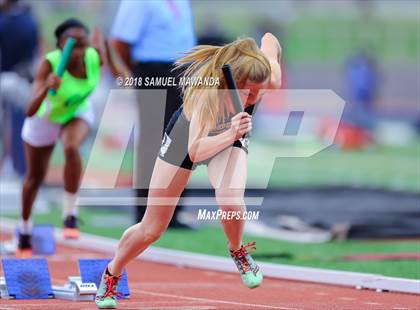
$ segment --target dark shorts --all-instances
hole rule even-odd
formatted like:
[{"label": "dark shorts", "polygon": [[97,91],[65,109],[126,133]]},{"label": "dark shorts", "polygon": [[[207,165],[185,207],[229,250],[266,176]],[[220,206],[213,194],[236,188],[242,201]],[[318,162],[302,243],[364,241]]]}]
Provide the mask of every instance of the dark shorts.
[{"label": "dark shorts", "polygon": [[[134,73],[135,77],[143,78],[143,82],[147,78],[151,78],[168,77],[176,79],[176,85],[178,84],[179,76],[181,72],[180,70],[174,71],[174,64],[169,62],[143,62],[135,64]],[[167,87],[163,87],[167,90],[166,97],[166,101],[164,121],[164,128],[160,128],[159,130],[164,130],[167,126],[172,116],[179,108],[182,104],[182,98],[180,90],[177,86],[169,86]],[[145,116],[140,121],[140,123],[149,123],[150,117],[149,113],[140,113],[140,117]],[[162,89],[162,86],[147,86],[143,83],[141,86],[137,86],[138,89]],[[140,105],[140,112],[145,108]],[[153,162],[155,159],[153,157]]]},{"label": "dark shorts", "polygon": [[[185,169],[194,170],[197,165],[207,165],[214,156],[207,159],[207,160],[199,162],[192,162],[188,152],[189,126],[189,121],[184,117],[182,105],[172,116],[167,127],[166,127],[160,150],[158,157],[166,162]],[[248,154],[248,150],[249,138],[242,138],[233,142],[232,147],[236,147],[242,149]]]}]

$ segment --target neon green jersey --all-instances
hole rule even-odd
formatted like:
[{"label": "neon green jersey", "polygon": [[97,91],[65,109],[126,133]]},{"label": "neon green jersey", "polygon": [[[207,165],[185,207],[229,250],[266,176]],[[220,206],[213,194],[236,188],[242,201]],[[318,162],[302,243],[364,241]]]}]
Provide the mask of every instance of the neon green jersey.
[{"label": "neon green jersey", "polygon": [[[66,70],[61,79],[61,83],[55,95],[48,94],[46,98],[37,111],[37,115],[42,117],[48,112],[48,119],[52,122],[62,124],[66,123],[75,117],[79,113],[87,109],[89,104],[88,99],[89,96],[94,90],[98,84],[100,79],[100,58],[98,52],[93,47],[88,47],[85,51],[84,60],[86,68],[86,79],[82,79],[74,77]],[[48,60],[51,65],[54,73],[56,72],[62,55],[62,51],[59,48],[46,54],[45,58]]]}]

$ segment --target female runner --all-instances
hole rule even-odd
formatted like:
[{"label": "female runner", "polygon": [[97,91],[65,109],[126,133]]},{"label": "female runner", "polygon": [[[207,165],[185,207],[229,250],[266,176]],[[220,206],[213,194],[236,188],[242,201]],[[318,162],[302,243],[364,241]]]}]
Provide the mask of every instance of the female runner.
[{"label": "female runner", "polygon": [[[103,36],[98,30],[94,31],[92,39],[94,47],[90,46],[87,27],[77,19],[68,19],[58,26],[55,31],[57,49],[46,54],[40,65],[34,82],[32,99],[27,107],[27,115],[22,130],[27,166],[27,171],[22,190],[22,211],[19,229],[17,257],[30,257],[32,253],[31,236],[32,222],[30,218],[33,204],[39,188],[43,181],[48,168],[48,164],[56,142],[61,139],[65,154],[63,211],[64,237],[69,238],[78,238],[79,234],[78,221],[78,211],[75,203],[80,181],[82,169],[82,163],[79,149],[94,122],[94,115],[88,99],[99,83],[101,66],[106,59],[113,74],[118,74],[117,70],[112,62],[108,45],[105,44],[106,50],[101,53],[104,42]],[[63,48],[68,38],[74,38],[76,41],[66,70],[60,79],[55,73],[61,60]],[[56,90],[55,96],[49,93],[50,88]]]},{"label": "female runner", "polygon": [[[146,213],[142,221],[130,227],[124,232],[114,257],[105,270],[95,300],[98,308],[116,308],[118,295],[117,288],[124,267],[161,236],[168,226],[180,195],[187,183],[195,166],[199,164],[207,164],[210,182],[215,189],[216,200],[223,211],[233,211],[242,214],[245,210],[244,195],[247,173],[247,139],[242,137],[252,129],[252,111],[265,89],[280,87],[281,81],[280,59],[281,49],[277,39],[268,32],[262,39],[261,50],[253,39],[240,39],[222,47],[214,46],[197,46],[177,62],[178,66],[188,66],[184,74],[185,78],[194,77],[219,79],[220,85],[210,90],[206,85],[183,87],[183,105],[173,116],[166,130],[160,153],[156,161],[151,181]],[[228,242],[228,247],[231,256],[237,266],[244,284],[251,289],[261,285],[263,277],[259,268],[246,249],[254,246],[255,242],[242,246],[244,220],[241,216],[226,220],[221,220]],[[234,109],[226,88],[221,69],[224,64],[230,64],[240,92],[245,111],[235,115]]]}]

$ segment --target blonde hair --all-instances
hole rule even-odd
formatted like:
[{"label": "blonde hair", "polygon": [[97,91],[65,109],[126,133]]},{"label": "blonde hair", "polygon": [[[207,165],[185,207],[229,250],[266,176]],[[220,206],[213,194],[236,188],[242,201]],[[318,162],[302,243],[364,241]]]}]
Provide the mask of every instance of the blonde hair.
[{"label": "blonde hair", "polygon": [[226,64],[230,65],[239,89],[248,81],[255,83],[262,83],[270,77],[271,73],[271,68],[268,60],[251,37],[237,40],[224,46],[217,46],[203,45],[197,46],[188,52],[176,62],[176,70],[188,65],[183,74],[183,78],[214,78],[219,80],[219,85],[212,87],[207,85],[189,86],[183,86],[182,90],[184,105],[184,112],[188,120],[191,120],[194,111],[198,112],[198,120],[202,127],[202,131],[207,131],[214,127],[225,117],[226,109],[223,101],[218,95],[217,89],[226,89],[226,83],[222,71],[222,66]]}]

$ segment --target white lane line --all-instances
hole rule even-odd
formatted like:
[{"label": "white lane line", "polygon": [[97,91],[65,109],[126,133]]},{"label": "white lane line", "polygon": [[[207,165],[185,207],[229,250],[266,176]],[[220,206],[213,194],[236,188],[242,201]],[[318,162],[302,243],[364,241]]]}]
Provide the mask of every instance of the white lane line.
[{"label": "white lane line", "polygon": [[350,301],[355,300],[355,298],[347,297],[338,297],[337,299],[341,300]]},{"label": "white lane line", "polygon": [[[188,282],[174,282],[170,283],[164,282],[146,282],[142,283],[130,283],[130,287],[139,289],[140,292],[143,289],[147,289],[157,287],[185,288],[204,288],[208,287],[227,288],[237,288],[239,284],[231,283],[209,282],[202,282],[198,283]],[[285,286],[279,286],[275,285],[265,284],[264,287],[265,289],[270,288],[274,288],[283,287]]]},{"label": "white lane line", "polygon": [[330,294],[323,292],[322,292],[317,292],[314,294],[321,296],[326,296]]},{"label": "white lane line", "polygon": [[396,307],[392,308],[392,310],[410,310],[410,308],[402,307]]},{"label": "white lane line", "polygon": [[[133,310],[148,309],[152,310],[153,309],[165,310],[166,309],[170,310],[174,309],[197,310],[212,310],[218,308],[214,306],[207,306],[181,305],[175,306],[166,305],[162,306],[156,305],[147,306],[142,302],[123,302],[118,303],[118,309],[124,309],[128,310],[131,309]],[[60,308],[64,310],[67,309],[75,309],[70,302],[65,304],[61,303],[49,303],[45,303],[25,304],[22,308],[22,305],[13,305],[5,308],[1,307],[0,310],[10,310],[15,309],[19,310],[24,309],[33,309],[31,308],[40,309],[41,306],[43,308],[41,309],[52,308],[56,309]],[[89,310],[96,309],[93,299],[90,307],[85,303],[83,308],[77,308],[83,310]]]},{"label": "white lane line", "polygon": [[222,277],[221,278],[225,279],[229,279],[236,278],[236,275],[224,274],[220,276]]},{"label": "white lane line", "polygon": [[7,308],[0,308],[0,310],[6,309],[10,310],[11,309],[16,309],[20,310],[30,308],[37,308],[46,309],[47,305],[49,307],[55,307],[56,305],[56,308],[60,307],[61,309],[65,309],[67,308],[65,307],[70,305],[70,303],[65,304],[61,303],[57,303],[46,302],[42,303],[35,303],[27,304],[11,305]]},{"label": "white lane line", "polygon": [[161,293],[146,291],[143,290],[142,293],[145,294],[164,297],[178,298],[203,302],[219,303],[226,304],[241,306],[254,308],[255,309],[256,307],[261,308],[273,309],[286,310],[302,310],[302,309],[283,307],[258,304],[253,304],[237,302],[229,301],[218,300],[214,299],[202,298],[183,296],[171,294]]},{"label": "white lane line", "polygon": [[74,254],[69,253],[65,254],[55,254],[47,258],[48,261],[61,262],[73,261],[76,260],[76,261],[80,258],[88,258],[92,259],[97,258],[103,258],[103,255],[95,254],[84,253],[80,253]]},{"label": "white lane line", "polygon": [[365,302],[365,304],[370,305],[379,306],[383,304],[376,302],[375,302]]},{"label": "white lane line", "polygon": [[183,310],[181,309],[188,310],[210,310],[217,309],[216,307],[212,306],[162,306],[151,306],[153,307],[148,306],[146,307],[134,308],[137,310],[137,309],[141,309],[154,310],[152,309],[161,310],[167,310],[165,309],[172,310],[172,309],[179,310],[177,309]]},{"label": "white lane line", "polygon": [[[122,304],[118,304],[118,309],[135,310],[139,310],[143,309],[148,310],[196,310],[213,310],[218,308],[211,306],[144,306],[138,305],[134,307],[131,305],[125,308]],[[94,308],[90,307],[88,308],[80,308],[80,310],[91,310]]]}]

